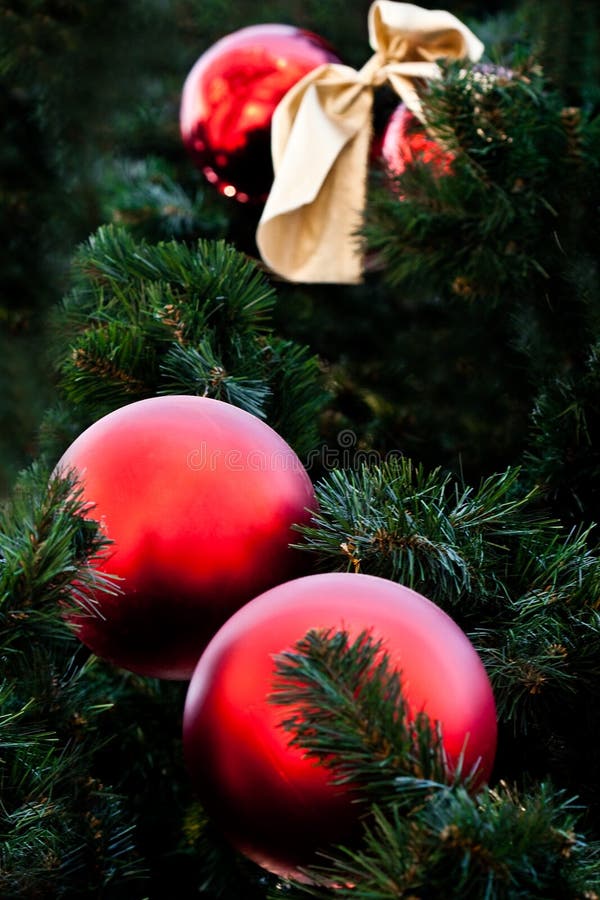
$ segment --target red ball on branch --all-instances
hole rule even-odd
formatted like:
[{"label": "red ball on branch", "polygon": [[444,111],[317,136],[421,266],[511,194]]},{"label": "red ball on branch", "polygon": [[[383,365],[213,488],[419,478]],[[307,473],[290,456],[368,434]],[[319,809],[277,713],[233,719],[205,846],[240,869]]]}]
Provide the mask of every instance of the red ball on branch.
[{"label": "red ball on branch", "polygon": [[309,476],[295,453],[277,433],[257,417],[221,401],[191,396],[166,396],[136,402],[110,413],[82,433],[61,457],[57,469],[76,473],[89,506],[87,517],[99,521],[102,531],[113,542],[99,569],[118,577],[121,590],[114,595],[98,592],[94,599],[99,613],[72,616],[80,638],[95,653],[123,667],[142,674],[175,679],[189,678],[203,648],[219,627],[236,609],[265,589],[302,572],[303,555],[288,546],[299,539],[292,525],[307,523],[316,501]]},{"label": "red ball on branch", "polygon": [[203,805],[236,847],[260,865],[279,874],[297,877],[297,867],[314,863],[317,850],[347,840],[356,827],[360,809],[350,788],[331,785],[331,772],[290,745],[290,735],[281,726],[287,710],[269,701],[274,686],[275,656],[293,648],[311,629],[344,630],[354,641],[366,630],[376,642],[380,640],[393,668],[400,672],[409,716],[422,711],[441,725],[449,769],[455,768],[461,756],[465,772],[479,764],[479,781],[489,778],[495,754],[497,728],[494,698],[485,669],[468,638],[449,616],[425,597],[396,583],[372,576],[336,573],[304,577],[273,588],[244,606],[219,630],[202,655],[189,686],[184,715],[184,750],[188,768]]},{"label": "red ball on branch", "polygon": [[243,28],[221,39],[200,56],[188,75],[183,88],[180,111],[180,128],[183,142],[193,161],[222,194],[242,202],[254,201],[264,202],[273,181],[270,140],[272,115],[280,100],[303,76],[321,64],[340,61],[327,42],[316,34],[289,25],[265,24]]},{"label": "red ball on branch", "polygon": [[382,135],[374,143],[372,158],[379,159],[390,176],[399,176],[410,166],[417,164],[428,166],[436,176],[446,176],[452,174],[452,165],[456,155],[441,146],[433,137],[428,134],[423,125],[405,105],[401,103],[396,108],[389,119]]}]

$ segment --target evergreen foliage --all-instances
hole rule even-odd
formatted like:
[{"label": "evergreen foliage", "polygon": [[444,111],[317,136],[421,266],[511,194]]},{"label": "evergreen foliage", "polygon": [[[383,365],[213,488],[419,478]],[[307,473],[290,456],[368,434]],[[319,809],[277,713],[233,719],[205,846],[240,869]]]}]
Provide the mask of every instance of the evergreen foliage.
[{"label": "evergreen foliage", "polygon": [[[424,93],[427,128],[454,156],[451,175],[440,176],[418,162],[393,181],[373,162],[365,232],[370,251],[364,286],[273,285],[252,259],[258,208],[233,206],[204,183],[183,152],[177,131],[177,106],[183,78],[203,49],[238,27],[275,20],[309,28],[328,38],[344,61],[359,68],[367,59],[367,3],[225,3],[221,0],[107,4],[25,0],[3,7],[0,49],[2,295],[0,299],[0,493],[26,456],[36,456],[35,425],[48,405],[39,436],[43,457],[22,473],[0,515],[0,896],[8,898],[205,898],[209,900],[314,897],[594,900],[600,892],[600,706],[597,406],[600,294],[598,273],[600,170],[598,9],[591,1],[529,3],[482,22],[482,3],[451,6],[485,40],[492,67],[452,65]],[[293,742],[329,767],[333,778],[354,784],[364,811],[361,842],[328,849],[310,884],[293,884],[266,873],[236,853],[216,830],[192,791],[182,763],[180,726],[185,687],[125,673],[88,654],[64,619],[74,605],[93,614],[89,588],[119,589],[93,567],[108,547],[94,523],[85,519],[77,484],[54,477],[48,467],[84,427],[121,404],[164,392],[215,396],[265,418],[304,458],[316,483],[320,509],[299,537],[314,571],[362,571],[405,583],[440,604],[469,634],[492,680],[499,715],[499,751],[490,786],[445,769],[437,722],[406,720],[400,675],[391,671],[383,648],[364,635],[352,645],[344,633],[312,633],[280,656],[273,698]],[[398,101],[383,92],[377,99],[375,134]],[[67,263],[78,243],[67,292]]]},{"label": "evergreen foliage", "polygon": [[205,189],[195,184],[193,196],[178,180],[175,166],[161,157],[149,156],[142,159],[120,158],[106,163],[100,188],[100,200],[103,212],[103,220],[125,225],[133,235],[152,241],[175,239],[180,240],[193,240],[199,235],[209,238],[220,238],[227,232],[227,218],[223,209],[211,200]]},{"label": "evergreen foliage", "polygon": [[457,607],[467,609],[474,603],[502,601],[507,592],[505,571],[507,558],[523,535],[537,532],[542,523],[535,513],[524,514],[523,508],[531,504],[531,495],[519,496],[515,489],[519,471],[513,470],[487,478],[475,492],[439,470],[428,473],[405,458],[392,457],[381,465],[347,471],[333,470],[316,487],[319,508],[313,517],[314,527],[301,529],[306,542],[297,546],[318,553],[318,567],[323,570],[352,570],[385,577],[419,589],[437,603],[456,613]]},{"label": "evergreen foliage", "polygon": [[[511,304],[527,300],[530,314],[540,317],[544,310],[540,300],[548,294],[552,315],[576,326],[592,296],[576,297],[577,288],[567,276],[576,248],[579,266],[594,269],[597,227],[592,204],[573,208],[572,196],[584,194],[599,182],[595,139],[597,124],[579,110],[565,107],[562,96],[548,89],[537,65],[524,63],[514,69],[474,66],[469,69],[458,63],[447,66],[444,81],[432,83],[425,97],[427,125],[447,150],[455,154],[453,176],[437,176],[431,166],[414,164],[397,177],[394,192],[388,188],[377,195],[371,208],[372,226],[367,230],[372,247],[383,250],[386,277],[391,283],[415,290],[414,273],[419,270],[418,293],[456,295],[493,303],[506,296]],[[540,230],[554,239],[540,244]],[[598,287],[592,276],[590,287]],[[573,339],[570,330],[563,337]]]},{"label": "evergreen foliage", "polygon": [[521,16],[528,34],[532,36],[535,53],[568,103],[590,109],[595,108],[600,100],[600,12],[594,0],[575,0],[567,5],[555,0],[540,5],[534,0],[527,0],[521,11]]},{"label": "evergreen foliage", "polygon": [[[1,803],[0,890],[2,896],[15,898],[72,896],[75,889],[90,897],[113,884],[122,884],[137,876],[139,865],[133,852],[132,831],[119,796],[99,782],[93,763],[99,740],[98,719],[112,703],[90,686],[89,673],[94,661],[86,662],[62,618],[70,608],[90,608],[89,588],[103,588],[91,563],[107,546],[93,524],[83,522],[81,497],[71,480],[48,479],[48,472],[36,465],[21,478],[11,504],[3,512],[0,527],[0,591],[2,715],[0,721],[0,767]],[[115,589],[105,580],[105,590]]]},{"label": "evergreen foliage", "polygon": [[575,830],[579,814],[572,801],[546,784],[522,797],[502,783],[496,790],[469,790],[469,778],[448,777],[440,750],[440,731],[423,714],[409,723],[401,696],[400,677],[391,670],[381,644],[363,633],[351,645],[347,633],[311,633],[277,660],[279,675],[273,700],[295,710],[284,726],[293,732],[293,742],[331,768],[338,783],[351,782],[370,806],[371,814],[365,817],[362,850],[339,849],[319,870],[306,870],[313,882],[292,892],[291,896],[374,898],[422,897],[481,898],[582,898],[599,877],[597,854]]},{"label": "evergreen foliage", "polygon": [[[595,750],[584,737],[600,725],[595,707],[588,702],[600,685],[600,620],[597,607],[600,570],[598,555],[590,549],[589,530],[569,531],[539,511],[535,494],[521,488],[515,469],[487,478],[475,491],[438,470],[429,474],[406,459],[392,459],[379,466],[364,467],[358,471],[333,471],[316,486],[319,508],[310,527],[301,529],[305,540],[297,546],[315,554],[316,570],[358,571],[395,580],[424,594],[443,608],[468,632],[485,663],[492,682],[506,743],[500,742],[505,767],[518,766],[522,775],[528,766],[536,777],[548,771],[591,801],[590,813],[597,823],[600,776]],[[586,783],[575,788],[577,771],[586,770]],[[579,742],[569,738],[575,733],[581,736]]]},{"label": "evergreen foliage", "polygon": [[[137,111],[143,108],[152,119],[155,142],[172,118],[168,95],[171,76],[179,83],[180,48],[166,5],[159,0],[124,0],[109,11],[105,3],[93,0],[6,0],[0,4],[0,373],[3,389],[0,393],[0,495],[5,495],[19,468],[36,457],[36,427],[53,398],[48,376],[46,320],[48,309],[61,298],[73,247],[104,221],[100,187],[104,174],[103,159],[111,159],[122,143],[141,131]],[[162,72],[163,83],[157,98],[155,71]]]},{"label": "evergreen foliage", "polygon": [[[267,420],[301,453],[309,453],[318,441],[317,416],[326,396],[320,382],[318,361],[305,348],[276,336],[269,325],[275,297],[273,288],[250,260],[223,242],[198,241],[194,247],[174,240],[153,245],[136,239],[121,226],[104,226],[81,247],[74,263],[76,283],[56,315],[56,332],[63,342],[58,353],[59,383],[67,407],[77,412],[77,431],[121,405],[159,394],[192,394],[225,400]],[[50,444],[53,431],[48,418],[45,431],[46,445]],[[62,420],[60,434],[68,427]]]},{"label": "evergreen foliage", "polygon": [[576,377],[573,373],[557,376],[541,387],[532,412],[532,435],[526,459],[529,476],[542,486],[549,502],[560,511],[565,520],[592,522],[600,522],[600,509],[598,503],[598,477],[599,473],[598,446],[599,411],[598,406],[599,371],[598,344],[592,344],[585,365]]},{"label": "evergreen foliage", "polygon": [[276,676],[271,701],[293,711],[280,724],[290,732],[290,745],[302,748],[308,755],[332,770],[332,783],[368,791],[370,798],[385,801],[396,799],[401,785],[410,781],[405,796],[409,808],[421,801],[422,795],[451,781],[446,770],[440,732],[424,714],[418,714],[414,721],[408,722],[406,704],[402,696],[401,675],[391,669],[382,641],[374,641],[366,630],[351,645],[346,632],[311,631],[290,651],[285,651],[276,658]]},{"label": "evergreen foliage", "polygon": [[355,377],[378,393],[377,408],[386,410],[384,424],[408,456],[458,470],[457,458],[470,480],[516,462],[526,448],[530,414],[540,387],[558,377],[582,378],[597,333],[600,292],[597,261],[598,223],[593,199],[599,192],[599,119],[592,111],[565,106],[563,97],[549,86],[538,65],[518,47],[502,59],[503,67],[448,65],[443,81],[431,83],[424,99],[428,126],[437,140],[455,155],[452,175],[440,175],[423,162],[408,166],[392,183],[381,173],[374,172],[365,233],[380,265],[393,304],[387,327],[392,331],[391,318],[409,322],[395,338],[394,366],[386,374],[369,372],[359,361]]},{"label": "evergreen foliage", "polygon": [[10,500],[3,508],[0,523],[0,701],[0,896],[8,898],[104,897],[127,898],[147,896],[150,884],[155,896],[168,896],[176,877],[183,896],[193,896],[215,857],[232,872],[229,879],[239,897],[254,867],[237,858],[220,837],[198,833],[193,799],[183,769],[180,732],[184,685],[137,677],[100,662],[81,645],[64,619],[70,609],[93,611],[89,588],[117,591],[119,586],[95,570],[93,563],[109,549],[94,522],[84,519],[79,487],[70,479],[58,479],[38,464],[23,473]]}]

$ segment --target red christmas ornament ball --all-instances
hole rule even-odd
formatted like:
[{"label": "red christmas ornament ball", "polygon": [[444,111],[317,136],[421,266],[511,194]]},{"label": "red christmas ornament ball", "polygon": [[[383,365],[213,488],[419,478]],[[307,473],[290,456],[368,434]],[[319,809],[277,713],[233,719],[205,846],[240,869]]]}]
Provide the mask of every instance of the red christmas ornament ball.
[{"label": "red christmas ornament ball", "polygon": [[56,468],[76,471],[83,489],[83,499],[90,504],[86,517],[100,521],[101,529],[113,543],[99,569],[119,577],[121,592],[112,596],[98,591],[95,599],[100,615],[73,615],[81,640],[98,655],[136,673],[174,679],[188,679],[205,645],[229,615],[258,593],[300,573],[304,555],[288,547],[299,538],[292,524],[307,524],[315,500],[311,480],[295,453],[273,429],[251,414],[223,402],[195,396],[165,396],[135,402],[106,415],[81,434],[63,455]]},{"label": "red christmas ornament ball", "polygon": [[399,104],[391,115],[381,137],[378,139],[375,154],[379,156],[389,174],[393,176],[401,175],[407,167],[419,163],[429,166],[437,176],[452,175],[452,164],[454,160],[454,154],[440,146],[438,142],[428,135],[423,125],[411,111],[403,104]]},{"label": "red christmas ornament ball", "polygon": [[495,753],[497,728],[494,698],[485,669],[467,637],[446,613],[423,596],[396,583],[373,576],[339,573],[307,576],[272,588],[236,612],[214,637],[200,658],[189,687],[184,712],[184,753],[191,778],[206,809],[234,845],[254,861],[277,874],[296,878],[297,868],[314,862],[317,849],[346,840],[356,828],[358,812],[349,788],[332,787],[328,770],[303,757],[302,751],[289,746],[290,735],[279,726],[287,710],[267,701],[272,691],[276,655],[293,647],[311,629],[346,630],[354,640],[367,628],[375,640],[381,639],[392,663],[401,671],[404,694],[411,714],[422,710],[442,725],[444,744],[450,766],[454,766],[463,750],[466,771],[479,762],[481,780],[489,778]]},{"label": "red christmas ornament ball", "polygon": [[180,110],[180,129],[184,145],[195,163],[222,194],[242,202],[255,201],[264,202],[272,184],[273,174],[271,159],[271,121],[274,110],[287,91],[309,72],[322,64],[340,61],[325,40],[311,32],[287,25],[266,24],[243,28],[219,40],[201,56],[191,70],[184,84]]}]

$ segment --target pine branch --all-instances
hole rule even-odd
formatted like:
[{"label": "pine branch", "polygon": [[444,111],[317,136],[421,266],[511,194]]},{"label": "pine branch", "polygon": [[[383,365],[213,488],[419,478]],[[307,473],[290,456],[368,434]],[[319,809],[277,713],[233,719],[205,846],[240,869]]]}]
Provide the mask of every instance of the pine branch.
[{"label": "pine branch", "polygon": [[[258,378],[246,378],[240,375],[230,375],[220,360],[214,354],[209,341],[204,341],[196,347],[183,347],[177,344],[167,353],[161,366],[165,387],[159,392],[165,394],[191,394],[219,399],[239,407],[260,418],[266,418],[265,406],[271,394],[271,388]],[[245,362],[242,358],[240,366]]]},{"label": "pine branch", "polygon": [[510,724],[515,731],[527,732],[532,726],[554,721],[559,710],[568,709],[576,717],[588,691],[595,692],[600,684],[600,617],[596,608],[600,585],[600,561],[589,548],[589,531],[580,530],[567,535],[556,535],[549,542],[537,539],[522,546],[514,564],[520,573],[522,593],[514,595],[506,606],[504,627],[479,628],[471,635],[485,663],[493,685],[500,719]]},{"label": "pine branch", "polygon": [[[305,348],[274,336],[269,327],[276,295],[253,262],[222,242],[199,241],[194,248],[172,241],[153,245],[136,239],[124,229],[108,226],[100,229],[79,251],[75,264],[75,283],[60,312],[60,386],[65,399],[79,419],[79,430],[120,405],[160,394],[189,393],[226,400],[268,420],[299,453],[310,452],[317,440],[316,416],[325,401],[317,360]],[[46,428],[46,441],[53,432]]]},{"label": "pine branch", "polygon": [[134,826],[127,820],[116,792],[107,790],[91,776],[92,758],[102,751],[107,739],[100,734],[99,721],[112,704],[99,696],[89,674],[92,666],[63,618],[72,607],[92,609],[90,588],[112,590],[110,579],[100,576],[93,567],[108,545],[93,522],[82,519],[86,507],[76,483],[68,477],[50,476],[40,464],[23,473],[13,497],[2,511],[0,525],[0,634],[3,648],[0,735],[0,894],[14,898],[62,896],[73,890],[86,897],[117,879],[137,879],[140,869],[131,838]]},{"label": "pine branch", "polygon": [[87,677],[89,667],[67,662],[57,653],[52,656],[32,641],[32,649],[12,658],[12,696],[8,701],[18,708],[18,697],[30,692],[30,699],[0,723],[2,804],[0,810],[0,891],[6,897],[59,896],[72,890],[83,896],[120,879],[127,883],[140,876],[140,866],[132,839],[134,828],[119,796],[92,777],[94,760],[109,740],[99,732],[99,721],[112,704],[100,703],[92,681]]},{"label": "pine branch", "polygon": [[123,298],[118,296],[118,288],[125,290],[130,303],[130,316],[136,313],[136,291],[148,284],[171,285],[179,298],[185,296],[190,304],[186,311],[187,336],[192,339],[196,327],[202,328],[209,319],[213,328],[219,322],[226,327],[259,331],[265,328],[275,300],[274,291],[251,261],[221,241],[212,242],[199,240],[195,248],[173,241],[151,245],[144,241],[138,242],[125,229],[103,225],[81,248],[74,261],[75,273],[79,272],[78,286],[84,300],[87,293],[94,300],[98,287],[104,287],[106,294],[103,305],[110,310],[111,301],[119,307]]},{"label": "pine branch", "polygon": [[594,343],[582,369],[567,375],[554,375],[550,381],[541,386],[532,415],[532,430],[528,450],[525,455],[528,476],[540,484],[549,501],[567,517],[574,521],[598,522],[600,518],[600,503],[597,486],[600,470],[600,456],[598,450],[598,442],[600,435],[600,406],[598,402],[600,383],[600,346]]},{"label": "pine branch", "polygon": [[92,565],[106,550],[107,542],[93,522],[83,519],[85,505],[82,495],[72,478],[55,475],[49,478],[47,471],[41,464],[36,464],[24,472],[11,500],[0,513],[0,633],[4,650],[21,646],[37,632],[63,640],[68,638],[69,632],[63,620],[64,613],[75,606],[92,609],[92,591],[116,589],[109,578],[99,574]]},{"label": "pine branch", "polygon": [[322,374],[318,358],[312,353],[309,347],[273,335],[260,340],[262,362],[265,369],[270,375],[272,398],[268,406],[268,419],[273,428],[281,435],[294,435],[293,447],[310,470],[312,457],[319,442],[319,417],[329,396],[322,383]]},{"label": "pine branch", "polygon": [[118,322],[108,322],[89,329],[82,335],[77,347],[73,349],[71,359],[66,361],[61,369],[66,387],[65,393],[70,404],[93,406],[99,411],[109,411],[112,407],[145,398],[150,395],[147,383],[148,371],[155,372],[157,363],[148,350],[142,328],[125,326]]},{"label": "pine branch", "polygon": [[522,365],[530,370],[532,381],[543,373],[569,368],[577,357],[573,349],[585,347],[598,319],[590,300],[597,304],[600,289],[596,264],[597,223],[591,199],[596,194],[600,177],[597,162],[586,150],[597,133],[597,123],[583,110],[574,125],[562,97],[546,84],[536,64],[513,61],[508,69],[487,72],[480,67],[448,66],[442,81],[431,84],[424,99],[427,129],[454,158],[452,175],[438,176],[424,164],[409,165],[393,187],[374,183],[364,232],[371,248],[379,255],[388,283],[401,288],[404,295],[425,299],[434,295],[446,302],[500,304],[512,325],[512,343],[522,352]]},{"label": "pine branch", "polygon": [[463,788],[449,789],[437,794],[409,819],[395,807],[375,810],[373,823],[365,829],[363,846],[359,851],[341,850],[329,865],[312,874],[320,886],[300,887],[297,894],[326,898],[337,896],[354,900],[395,900],[400,897],[430,900],[442,896],[451,900],[515,900],[529,898],[544,900],[594,900],[599,883],[599,860],[597,848],[587,843],[575,830],[579,812],[574,802],[543,784],[539,790],[522,797],[504,787],[473,798]]},{"label": "pine branch", "polygon": [[484,480],[477,490],[465,487],[438,469],[428,473],[405,459],[391,458],[380,465],[347,472],[334,470],[315,487],[320,507],[313,517],[313,526],[301,529],[305,540],[303,548],[318,555],[317,564],[321,569],[354,570],[390,578],[420,591],[446,608],[460,604],[464,610],[475,596],[479,604],[498,599],[507,592],[504,573],[508,551],[543,525],[539,515],[531,509],[533,493],[521,497],[517,490],[518,470],[512,469]]},{"label": "pine branch", "polygon": [[292,733],[290,744],[303,748],[306,754],[332,770],[332,782],[338,784],[350,784],[371,801],[393,799],[410,809],[432,791],[440,790],[451,779],[446,768],[441,734],[438,726],[423,713],[409,719],[401,688],[401,677],[391,666],[380,641],[374,641],[366,631],[350,644],[348,633],[310,631],[293,649],[276,656],[276,673],[272,702],[291,708],[281,726]]},{"label": "pine branch", "polygon": [[544,785],[522,797],[502,784],[497,790],[469,791],[469,777],[449,779],[445,766],[440,734],[424,716],[409,724],[401,692],[401,679],[390,667],[381,645],[364,632],[352,645],[344,632],[310,632],[290,650],[276,658],[276,680],[272,701],[290,709],[282,726],[292,733],[291,742],[331,769],[334,782],[353,785],[374,806],[365,820],[361,846],[327,851],[324,866],[306,870],[312,883],[291,888],[291,896],[370,898],[424,897],[481,898],[582,898],[600,884],[600,862],[597,851],[575,829],[581,811],[564,794]]},{"label": "pine branch", "polygon": [[[556,149],[558,132],[551,116],[558,116],[558,109],[550,110],[539,76],[532,87],[532,72],[522,73],[482,85],[476,70],[466,72],[463,66],[449,66],[443,87],[432,85],[426,99],[428,126],[444,148],[456,155],[451,176],[438,177],[422,163],[411,166],[397,179],[397,193],[376,192],[366,232],[372,247],[383,254],[389,280],[395,284],[412,283],[411,275],[426,278],[433,288],[451,292],[459,279],[469,286],[469,296],[496,300],[505,293],[508,278],[522,286],[534,274],[542,274],[543,268],[514,231],[518,227],[519,207],[529,205],[527,214],[552,215],[548,202],[535,189],[543,184],[549,151]],[[397,237],[386,244],[382,235],[391,233],[394,224]],[[448,254],[447,241],[452,240],[454,253]],[[460,243],[453,236],[461,235]]]},{"label": "pine branch", "polygon": [[183,837],[187,858],[191,859],[198,869],[197,882],[197,890],[211,900],[238,900],[241,896],[246,900],[264,900],[266,885],[273,885],[281,896],[282,884],[279,879],[258,866],[233,848],[204,812],[200,804],[194,801],[187,809],[183,825]]},{"label": "pine branch", "polygon": [[427,474],[406,460],[391,459],[377,467],[364,467],[358,472],[332,471],[316,488],[319,505],[310,527],[302,529],[306,542],[303,548],[315,554],[318,568],[361,571],[386,577],[412,587],[443,607],[467,630],[486,667],[495,692],[500,723],[519,735],[539,734],[542,728],[548,741],[587,715],[586,698],[596,693],[600,684],[600,616],[596,607],[600,588],[600,566],[597,555],[590,548],[590,529],[565,533],[556,521],[542,517],[534,505],[535,494],[520,494],[517,469],[487,479],[474,491],[437,471]]},{"label": "pine branch", "polygon": [[177,180],[174,168],[158,157],[151,156],[143,159],[120,159],[107,162],[100,189],[105,214],[103,220],[126,226],[134,235],[151,240],[177,239],[182,240],[197,239],[198,235],[213,239],[222,237],[226,231],[227,221],[223,207],[210,201],[211,197],[207,191],[197,190],[193,199]]}]

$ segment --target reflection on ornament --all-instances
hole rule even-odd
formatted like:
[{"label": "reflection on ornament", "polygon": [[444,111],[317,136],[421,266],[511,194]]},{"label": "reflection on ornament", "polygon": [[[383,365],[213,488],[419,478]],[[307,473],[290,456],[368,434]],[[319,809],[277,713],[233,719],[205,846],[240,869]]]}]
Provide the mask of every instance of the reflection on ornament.
[{"label": "reflection on ornament", "polygon": [[99,615],[73,615],[80,639],[96,654],[136,673],[174,679],[188,679],[205,645],[228,616],[262,590],[302,572],[303,555],[288,546],[298,540],[293,524],[307,524],[315,501],[311,480],[297,456],[279,435],[256,416],[221,401],[195,396],[162,396],[132,403],[101,418],[73,442],[58,463],[59,470],[74,470],[80,477],[84,499],[90,506],[87,517],[98,520],[105,535],[113,542],[98,568],[119,578],[120,593],[112,595],[98,591],[95,597]]},{"label": "reflection on ornament", "polygon": [[393,176],[399,176],[410,166],[419,163],[430,166],[435,174],[439,176],[452,174],[452,165],[455,155],[444,149],[432,138],[427,134],[422,124],[404,104],[400,104],[391,115],[381,140],[380,155],[389,174]]},{"label": "reflection on ornament", "polygon": [[184,714],[184,750],[188,769],[204,807],[236,847],[260,865],[278,874],[298,878],[298,868],[318,861],[317,850],[353,838],[362,808],[348,786],[332,786],[330,771],[290,745],[290,734],[280,726],[290,710],[268,701],[274,686],[275,656],[292,648],[310,629],[345,630],[353,642],[366,630],[375,641],[381,641],[391,663],[401,674],[404,696],[411,714],[422,711],[441,725],[449,768],[454,770],[462,754],[464,772],[478,765],[481,780],[489,779],[495,754],[497,725],[493,694],[485,669],[470,641],[455,622],[435,604],[414,591],[386,579],[361,574],[333,573],[303,577],[275,587],[245,605],[219,630],[200,658],[189,687]]},{"label": "reflection on ornament", "polygon": [[281,98],[307,73],[321,64],[339,61],[327,43],[313,33],[287,25],[267,24],[243,28],[219,40],[198,59],[185,81],[180,107],[180,128],[184,144],[194,162],[222,194],[242,202],[264,202],[273,180],[270,141],[272,115]]}]

